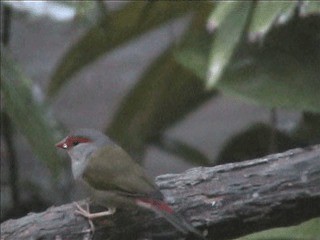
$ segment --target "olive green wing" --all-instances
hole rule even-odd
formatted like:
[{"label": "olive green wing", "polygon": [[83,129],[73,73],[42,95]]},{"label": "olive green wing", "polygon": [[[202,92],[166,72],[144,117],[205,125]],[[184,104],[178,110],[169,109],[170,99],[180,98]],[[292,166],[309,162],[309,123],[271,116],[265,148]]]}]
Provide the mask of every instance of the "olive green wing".
[{"label": "olive green wing", "polygon": [[154,183],[144,172],[143,168],[130,157],[121,147],[114,145],[108,145],[92,156],[84,173],[84,178],[87,183],[97,190],[108,191],[116,191],[128,195],[141,195],[143,196],[151,194],[157,191],[157,189]]}]

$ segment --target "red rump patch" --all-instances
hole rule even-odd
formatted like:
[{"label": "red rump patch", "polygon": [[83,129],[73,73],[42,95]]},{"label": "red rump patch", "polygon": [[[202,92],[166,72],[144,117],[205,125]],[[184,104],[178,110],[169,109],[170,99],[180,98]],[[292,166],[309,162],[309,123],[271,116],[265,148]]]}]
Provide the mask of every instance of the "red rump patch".
[{"label": "red rump patch", "polygon": [[174,211],[169,205],[162,201],[153,199],[144,198],[140,198],[136,200],[137,204],[144,207],[153,207],[161,211],[164,211],[170,214],[174,213]]}]

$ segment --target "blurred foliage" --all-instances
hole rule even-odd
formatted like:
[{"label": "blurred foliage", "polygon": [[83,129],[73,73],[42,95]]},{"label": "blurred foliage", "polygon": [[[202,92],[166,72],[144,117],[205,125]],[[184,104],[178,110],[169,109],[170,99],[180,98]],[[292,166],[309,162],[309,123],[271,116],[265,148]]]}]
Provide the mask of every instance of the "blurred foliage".
[{"label": "blurred foliage", "polygon": [[230,66],[223,79],[218,83],[217,87],[228,94],[270,107],[285,107],[298,110],[303,110],[319,112],[320,108],[320,93],[319,95],[320,83],[319,78],[320,70],[318,66],[320,59],[319,37],[315,33],[320,32],[320,16],[311,15],[307,17],[301,18],[295,15],[289,21],[284,24],[273,27],[262,40],[244,43],[243,47],[236,52],[233,61]]},{"label": "blurred foliage", "polygon": [[61,169],[62,163],[59,159],[54,145],[59,137],[60,138],[59,132],[53,127],[54,123],[47,110],[47,106],[34,99],[32,81],[25,76],[14,61],[2,53],[1,60],[1,93],[4,103],[4,110],[9,116],[15,125],[27,139],[36,154],[50,169],[55,176],[57,176]]},{"label": "blurred foliage", "polygon": [[[142,159],[141,156],[147,142],[154,140],[160,136],[162,132],[199,106],[205,101],[214,95],[214,91],[207,91],[203,82],[195,75],[185,69],[175,61],[173,54],[174,45],[172,45],[160,56],[155,60],[144,74],[136,85],[124,99],[120,107],[107,131],[110,136],[115,139],[137,159]],[[203,34],[203,31],[199,31],[199,26],[203,26],[210,11],[204,9],[198,12],[185,36],[192,34]]]},{"label": "blurred foliage", "polygon": [[73,0],[71,1],[53,1],[73,8],[74,8],[76,12],[76,15],[75,20],[88,26],[92,26],[99,23],[100,20],[106,16],[108,12],[107,7],[103,2],[102,0],[84,1]]},{"label": "blurred foliage", "polygon": [[283,19],[287,19],[290,15],[292,11],[292,9],[296,6],[297,2],[293,1],[280,1],[275,4],[274,2],[270,1],[259,1],[259,3],[255,5],[254,15],[250,24],[249,29],[250,32],[263,32],[267,31],[270,27],[272,27],[276,20],[280,17]]},{"label": "blurred foliage", "polygon": [[[58,66],[53,76],[48,89],[49,96],[55,95],[60,88],[64,84],[70,79],[70,77],[82,68],[91,63],[99,57],[140,35],[161,25],[171,20],[190,12],[203,9],[208,7],[208,3],[180,2],[172,2],[160,1],[152,4],[157,6],[150,7],[151,3],[145,2],[131,2],[127,4],[120,10],[110,13],[98,24],[90,29],[65,55]],[[142,14],[145,13],[146,7],[148,10],[146,20]]]},{"label": "blurred foliage", "polygon": [[235,240],[315,240],[319,239],[320,231],[320,218],[316,218],[300,224],[296,226],[288,227],[277,228],[248,235],[244,237],[238,238]]},{"label": "blurred foliage", "polygon": [[[270,107],[280,107],[317,112],[320,112],[320,93],[319,95],[320,83],[319,79],[320,71],[319,65],[320,59],[320,42],[319,38],[320,26],[320,14],[315,14],[303,16],[300,13],[301,9],[294,4],[291,8],[291,16],[284,22],[273,21],[267,31],[258,34],[252,33],[237,44],[239,45],[232,52],[232,58],[224,66],[223,73],[219,80],[211,81],[212,77],[207,78],[206,72],[202,72],[207,68],[207,52],[203,50],[202,41],[192,41],[198,46],[184,46],[184,60],[180,61],[182,57],[176,58],[179,62],[207,81],[210,88],[215,87],[226,94],[240,99]],[[218,49],[212,48],[211,53],[219,52],[225,48],[229,51],[233,47],[235,43],[225,43],[227,46],[220,40],[218,45]],[[225,21],[231,22],[230,18],[234,17],[236,22],[236,15],[221,21],[221,27]],[[206,65],[202,66],[194,64],[194,59]],[[238,5],[232,4],[232,9],[227,9],[230,11],[237,9]],[[220,38],[218,29],[214,41]],[[254,14],[253,20],[258,17],[262,21],[260,16]],[[270,2],[270,4],[277,4],[277,2]],[[208,67],[218,69],[212,65]],[[242,11],[245,15],[247,10],[238,11]],[[266,19],[269,19],[269,15],[266,15]],[[227,39],[229,36],[221,37]],[[220,70],[216,73],[219,75]]]},{"label": "blurred foliage", "polygon": [[307,1],[303,1],[307,3],[306,5],[305,3],[304,9],[305,7],[304,11],[304,14],[310,13],[313,14],[318,14],[320,9],[320,2],[318,1],[309,0]]},{"label": "blurred foliage", "polygon": [[196,76],[182,68],[180,65],[175,62],[173,57],[168,50],[154,62],[138,83],[125,98],[107,131],[110,136],[117,141],[137,159],[142,160],[141,156],[146,145],[146,143],[158,138],[163,131],[208,99],[213,95],[213,91],[206,91],[203,82],[199,80]]},{"label": "blurred foliage", "polygon": [[214,24],[219,24],[219,26],[215,32],[215,38],[212,46],[210,51],[210,55],[208,63],[207,78],[207,83],[208,87],[214,86],[217,81],[219,80],[233,53],[239,43],[245,35],[247,31],[247,27],[251,20],[254,7],[255,7],[256,3],[255,1],[243,1],[233,2],[228,1],[224,2],[220,2],[216,8],[211,16],[210,21]]}]

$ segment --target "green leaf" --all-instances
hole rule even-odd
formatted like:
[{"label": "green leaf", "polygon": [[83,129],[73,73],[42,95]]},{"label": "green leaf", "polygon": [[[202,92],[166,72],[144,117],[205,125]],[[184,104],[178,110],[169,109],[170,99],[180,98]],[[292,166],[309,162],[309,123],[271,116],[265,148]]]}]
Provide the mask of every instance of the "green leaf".
[{"label": "green leaf", "polygon": [[297,3],[296,1],[259,1],[256,7],[249,31],[252,32],[264,31],[266,30],[275,22],[276,18],[282,18],[282,19],[287,16],[288,17],[290,12],[292,12]]},{"label": "green leaf", "polygon": [[[131,91],[122,102],[119,109],[107,130],[109,135],[120,143],[137,160],[141,159],[146,143],[156,139],[168,128],[180,120],[207,100],[215,95],[215,91],[209,91],[205,89],[205,83],[190,71],[186,69],[176,62],[173,51],[174,46],[171,46],[154,61]],[[196,13],[188,30],[186,36],[192,33],[197,34],[204,31],[205,23],[211,9],[203,8]],[[194,30],[198,30],[202,28],[199,32]]]},{"label": "green leaf", "polygon": [[215,22],[213,21],[221,22],[218,28],[215,33],[215,38],[211,50],[209,61],[208,82],[207,84],[209,88],[212,88],[217,82],[220,78],[234,51],[237,45],[240,41],[242,37],[249,18],[250,18],[250,11],[254,3],[250,1],[240,1],[238,2],[219,2],[218,6],[214,11],[211,17],[210,22]]},{"label": "green leaf", "polygon": [[214,91],[207,91],[203,82],[199,78],[176,63],[170,49],[166,50],[152,65],[123,101],[111,124],[108,128],[108,134],[117,141],[136,158],[140,159],[146,143],[152,139],[157,138],[166,129],[181,119],[188,113],[192,111],[207,100],[214,95]]},{"label": "green leaf", "polygon": [[[149,8],[150,4],[143,2],[131,2],[127,4],[120,10],[113,12],[108,15],[95,26],[90,29],[63,57],[54,73],[49,85],[48,90],[49,97],[55,95],[63,84],[64,84],[78,71],[95,60],[102,55],[160,25],[173,19],[184,15],[189,12],[196,11],[201,8],[208,7],[208,3],[174,2],[159,1],[152,4],[152,7]],[[148,10],[147,19],[144,19],[143,14],[146,10],[146,6]]]},{"label": "green leaf", "polygon": [[104,2],[100,0],[86,1],[64,1],[56,0],[50,2],[54,2],[58,5],[67,6],[65,7],[72,8],[76,13],[74,20],[77,24],[80,23],[81,25],[90,26],[97,24],[101,16],[103,16],[107,14],[107,6]]},{"label": "green leaf", "polygon": [[174,51],[174,56],[177,62],[178,62],[183,66],[195,73],[203,82],[206,77],[209,57],[211,47],[210,46],[214,38],[214,34],[209,33],[204,27],[204,24],[198,26],[198,29],[194,28],[188,33],[184,37],[180,44]]},{"label": "green leaf", "polygon": [[304,1],[304,2],[306,5],[306,12],[309,13],[315,13],[319,14],[320,12],[320,1],[308,0],[309,1]]},{"label": "green leaf", "polygon": [[320,218],[315,218],[313,219],[296,226],[288,227],[276,228],[252,234],[236,239],[237,240],[287,240],[285,239],[292,240],[314,240],[319,238],[320,234]]},{"label": "green leaf", "polygon": [[164,137],[157,139],[159,140],[154,142],[155,146],[159,148],[164,151],[168,152],[177,156],[188,162],[198,166],[208,166],[212,165],[212,162],[202,153],[198,150],[191,146],[178,140],[173,139],[169,139],[165,137]]},{"label": "green leaf", "polygon": [[106,6],[102,1],[98,0],[94,1],[77,1],[73,3],[75,5],[77,14],[76,15],[76,20],[88,25],[88,26],[92,26],[95,24],[97,24],[102,16],[105,17],[107,12],[106,11]]},{"label": "green leaf", "polygon": [[244,43],[237,51],[229,65],[221,81],[217,84],[217,88],[227,94],[250,102],[257,103],[270,107],[283,107],[316,112],[320,112],[320,93],[319,95],[320,83],[319,79],[320,73],[319,63],[320,61],[320,40],[319,36],[320,28],[320,15],[311,15],[304,17],[294,16],[285,23],[275,25],[262,38],[252,42]]},{"label": "green leaf", "polygon": [[59,133],[52,127],[52,119],[49,119],[49,115],[44,106],[34,100],[32,93],[32,82],[20,70],[16,63],[3,54],[1,55],[1,91],[4,103],[4,111],[7,113],[14,124],[27,139],[36,155],[38,156],[40,160],[44,161],[54,175],[57,176],[63,164],[59,157],[55,148],[56,139],[60,138]]},{"label": "green leaf", "polygon": [[[215,87],[223,92],[223,93],[248,102],[271,107],[280,107],[315,112],[320,112],[320,93],[319,95],[320,83],[319,79],[320,73],[319,63],[320,61],[320,38],[317,36],[320,31],[320,14],[312,14],[299,16],[293,15],[286,21],[281,23],[277,22],[272,25],[267,32],[245,41],[241,42],[237,47],[225,70],[221,80],[217,82]],[[177,60],[184,66],[194,72],[203,79],[205,79],[205,74],[204,70],[207,66],[208,52],[207,44],[213,36],[203,34],[199,40],[189,41],[189,45],[184,46],[181,53],[176,54]],[[260,17],[255,14],[255,18]]]}]

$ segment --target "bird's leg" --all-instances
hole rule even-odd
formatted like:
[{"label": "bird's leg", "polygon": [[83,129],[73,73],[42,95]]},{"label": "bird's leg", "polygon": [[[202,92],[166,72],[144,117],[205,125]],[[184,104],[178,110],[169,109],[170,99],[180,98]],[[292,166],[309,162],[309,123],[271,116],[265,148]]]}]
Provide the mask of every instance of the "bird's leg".
[{"label": "bird's leg", "polygon": [[90,226],[90,230],[85,230],[88,231],[92,232],[93,235],[95,231],[94,223],[93,225],[92,219],[86,216],[91,214],[90,213],[89,205],[90,204],[86,203],[86,210],[81,207],[76,201],[75,203],[77,210],[74,212],[81,215],[87,218],[88,220],[88,222]]},{"label": "bird's leg", "polygon": [[[76,214],[77,213],[91,220],[92,219],[101,217],[105,216],[112,215],[116,212],[116,208],[109,208],[108,211],[106,211],[95,213],[90,213],[90,212],[87,206],[87,208],[88,210],[83,209],[78,203],[75,203],[78,210],[76,210]],[[88,207],[88,204],[87,205]]]},{"label": "bird's leg", "polygon": [[92,219],[105,216],[111,215],[115,213],[116,212],[116,208],[109,208],[108,211],[106,211],[95,213],[90,213],[89,205],[90,204],[86,203],[86,210],[81,207],[76,201],[75,203],[77,210],[74,212],[76,213],[83,216],[83,217],[87,218],[90,226],[90,231],[91,231],[93,235],[95,231],[94,223],[93,225]]}]

